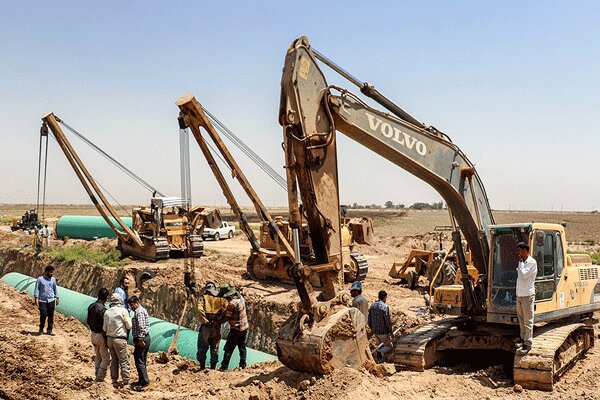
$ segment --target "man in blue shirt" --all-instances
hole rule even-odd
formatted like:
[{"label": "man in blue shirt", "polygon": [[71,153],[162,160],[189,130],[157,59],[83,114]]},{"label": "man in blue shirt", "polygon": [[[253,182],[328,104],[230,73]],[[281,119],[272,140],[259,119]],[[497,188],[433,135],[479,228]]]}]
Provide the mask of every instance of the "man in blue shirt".
[{"label": "man in blue shirt", "polygon": [[120,280],[119,285],[115,289],[114,293],[118,293],[121,297],[123,305],[124,305],[127,310],[128,311],[132,310],[131,309],[128,303],[128,297],[129,279],[127,276],[123,276]]},{"label": "man in blue shirt", "polygon": [[54,268],[52,265],[48,265],[45,269],[45,273],[37,279],[34,291],[34,301],[40,312],[39,334],[42,334],[47,318],[48,322],[46,334],[52,335],[55,306],[59,304],[59,300],[56,280],[53,276],[54,272]]}]

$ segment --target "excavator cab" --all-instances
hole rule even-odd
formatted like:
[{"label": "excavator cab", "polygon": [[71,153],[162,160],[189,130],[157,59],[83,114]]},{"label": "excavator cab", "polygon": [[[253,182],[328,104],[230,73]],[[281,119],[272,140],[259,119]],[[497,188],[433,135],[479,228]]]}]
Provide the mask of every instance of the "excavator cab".
[{"label": "excavator cab", "polygon": [[508,324],[518,324],[516,313],[516,284],[517,276],[516,267],[519,261],[516,252],[517,242],[525,242],[530,244],[530,256],[536,260],[538,267],[535,283],[535,322],[546,322],[572,315],[575,308],[584,313],[598,307],[594,303],[600,302],[599,267],[592,265],[590,255],[582,254],[567,254],[564,227],[558,224],[535,223],[509,225],[494,225],[490,226],[491,238],[488,308],[487,321]]}]

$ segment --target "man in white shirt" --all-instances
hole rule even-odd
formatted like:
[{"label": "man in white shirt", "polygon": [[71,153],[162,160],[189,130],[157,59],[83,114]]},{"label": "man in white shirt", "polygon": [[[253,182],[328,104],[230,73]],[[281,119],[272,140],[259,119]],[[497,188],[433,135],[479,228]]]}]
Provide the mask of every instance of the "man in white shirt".
[{"label": "man in white shirt", "polygon": [[110,372],[113,385],[117,387],[118,383],[119,368],[121,372],[123,385],[128,385],[130,377],[130,369],[129,356],[127,344],[127,333],[132,327],[132,322],[128,312],[124,307],[119,293],[112,293],[110,300],[110,308],[104,313],[103,320],[103,331],[106,332],[107,340],[107,346],[110,352],[111,358]]},{"label": "man in white shirt", "polygon": [[534,317],[535,287],[535,280],[537,273],[537,263],[535,259],[529,255],[529,245],[523,242],[517,243],[517,252],[519,259],[517,270],[516,297],[517,295],[516,307],[518,320],[519,320],[521,343],[517,345],[517,354],[522,355],[526,354],[531,350],[533,333]]}]

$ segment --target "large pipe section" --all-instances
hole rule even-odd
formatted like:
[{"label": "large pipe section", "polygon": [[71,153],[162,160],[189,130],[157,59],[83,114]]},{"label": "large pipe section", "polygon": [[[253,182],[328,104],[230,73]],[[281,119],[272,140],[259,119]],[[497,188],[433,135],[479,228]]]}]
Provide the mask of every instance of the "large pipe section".
[{"label": "large pipe section", "polygon": [[[60,302],[56,310],[64,315],[73,317],[85,324],[87,317],[87,307],[97,299],[65,288],[58,287]],[[176,332],[177,325],[150,316],[150,331],[151,341],[150,352],[166,352]],[[196,360],[197,344],[198,333],[190,328],[181,327],[176,345],[179,355],[191,360]],[[16,272],[12,272],[5,275],[1,280],[20,291],[26,291],[32,297],[36,279]],[[248,348],[247,353],[247,365],[275,360],[276,356]],[[239,353],[235,351],[229,364],[234,367],[239,364]],[[219,360],[223,357],[224,340],[222,340],[219,349]]]},{"label": "large pipe section", "polygon": [[[117,235],[102,216],[88,216],[64,215],[59,218],[56,224],[55,231],[57,238],[61,239],[66,238],[92,240],[105,237],[108,238],[115,238]],[[130,229],[132,225],[132,217],[121,217],[123,221]],[[110,219],[121,232],[122,230],[114,218],[110,217]]]}]

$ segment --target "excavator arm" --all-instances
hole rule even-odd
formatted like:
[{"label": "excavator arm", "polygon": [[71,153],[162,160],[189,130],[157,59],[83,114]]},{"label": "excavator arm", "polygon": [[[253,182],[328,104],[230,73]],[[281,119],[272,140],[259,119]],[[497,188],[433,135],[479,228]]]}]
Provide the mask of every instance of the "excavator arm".
[{"label": "excavator arm", "polygon": [[[473,165],[459,148],[444,134],[432,127],[427,127],[383,96],[372,86],[358,80],[311,48],[307,38],[302,36],[289,47],[283,74],[279,123],[284,126],[286,140],[291,136],[286,132],[294,132],[292,138],[302,138],[305,148],[316,147],[329,142],[335,142],[335,132],[339,131],[431,185],[446,201],[469,246],[473,262],[481,275],[485,275],[488,260],[487,229],[494,221],[483,185]],[[369,106],[347,90],[328,84],[316,61],[320,60],[360,87],[361,91],[381,104],[394,114],[384,113]],[[335,158],[335,153],[329,151],[328,158]],[[328,161],[319,159],[322,164]],[[309,158],[316,155],[313,151]]]},{"label": "excavator arm", "polygon": [[[353,313],[354,308],[338,308],[344,305],[344,293],[340,292],[336,272],[340,272],[339,201],[336,144],[336,132],[339,131],[428,183],[442,196],[450,208],[455,229],[453,237],[459,260],[468,312],[474,315],[481,314],[485,308],[486,276],[489,250],[487,242],[488,228],[494,221],[483,186],[474,166],[457,146],[444,134],[423,124],[389,100],[370,85],[360,81],[311,48],[307,37],[301,37],[293,42],[287,52],[282,76],[279,121],[283,128],[289,197],[290,223],[296,230],[301,219],[298,201],[300,197],[313,244],[317,265],[304,267],[298,259],[294,269],[301,272],[296,283],[302,303],[297,316],[287,321],[280,331],[277,342],[279,359],[291,368],[316,372],[325,372],[341,364],[359,368],[364,360],[364,320]],[[374,100],[392,113],[385,113],[369,106],[347,90],[329,85],[317,62],[324,63],[359,87],[362,93]],[[468,273],[461,237],[461,231],[467,241],[473,262],[479,272],[479,280],[476,285]],[[318,273],[324,289],[316,299],[308,285],[309,276]],[[344,339],[342,332],[352,332],[355,344]]]}]

